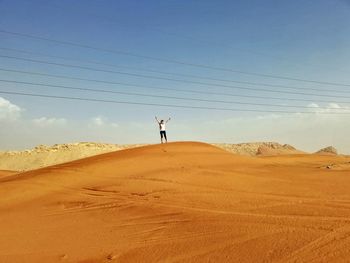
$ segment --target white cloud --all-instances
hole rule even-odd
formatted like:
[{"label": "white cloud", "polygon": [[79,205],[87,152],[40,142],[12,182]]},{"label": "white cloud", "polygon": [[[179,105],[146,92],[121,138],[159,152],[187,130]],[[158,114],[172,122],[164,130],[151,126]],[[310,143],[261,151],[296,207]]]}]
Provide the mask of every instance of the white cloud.
[{"label": "white cloud", "polygon": [[92,125],[97,126],[99,127],[104,125],[105,123],[104,118],[100,116],[92,118],[91,123]]},{"label": "white cloud", "polygon": [[66,124],[67,122],[68,121],[64,118],[56,118],[42,117],[40,118],[34,119],[33,122],[37,125],[43,127],[58,125],[60,125],[61,126]]},{"label": "white cloud", "polygon": [[312,112],[319,113],[332,113],[328,115],[332,115],[333,112],[334,113],[338,114],[341,113],[350,113],[350,107],[348,106],[340,106],[339,104],[335,103],[330,103],[326,106],[325,107],[321,107],[317,104],[316,103],[312,103],[308,105],[310,107],[310,111]]},{"label": "white cloud", "polygon": [[319,108],[319,105],[315,103],[310,103],[308,106],[308,107],[313,108]]},{"label": "white cloud", "polygon": [[120,126],[117,123],[111,122],[106,118],[102,116],[98,116],[91,119],[90,122],[89,126],[92,127],[108,127],[108,126],[113,128],[117,128]]},{"label": "white cloud", "polygon": [[0,98],[0,120],[4,120],[11,121],[18,120],[16,119],[20,118],[21,112],[23,111],[20,107],[1,97]]}]

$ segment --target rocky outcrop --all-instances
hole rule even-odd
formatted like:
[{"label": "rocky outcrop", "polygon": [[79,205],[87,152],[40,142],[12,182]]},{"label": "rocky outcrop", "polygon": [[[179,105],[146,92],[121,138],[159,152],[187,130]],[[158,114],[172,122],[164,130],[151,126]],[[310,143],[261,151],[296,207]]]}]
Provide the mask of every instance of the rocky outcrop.
[{"label": "rocky outcrop", "polygon": [[0,170],[6,170],[25,171],[67,162],[91,156],[134,147],[141,145],[122,145],[86,142],[80,142],[82,143],[60,144],[56,144],[52,146],[40,145],[30,150],[18,151],[10,151],[0,152]]},{"label": "rocky outcrop", "polygon": [[328,147],[322,149],[316,152],[315,154],[326,155],[338,155],[338,152],[336,148],[332,146],[328,146]]},{"label": "rocky outcrop", "polygon": [[260,155],[270,155],[291,154],[300,154],[305,153],[296,149],[292,146],[287,144],[282,144],[284,145],[274,142],[257,142],[253,143],[230,144],[215,144],[216,146],[226,150],[233,153],[241,155],[253,156]]}]

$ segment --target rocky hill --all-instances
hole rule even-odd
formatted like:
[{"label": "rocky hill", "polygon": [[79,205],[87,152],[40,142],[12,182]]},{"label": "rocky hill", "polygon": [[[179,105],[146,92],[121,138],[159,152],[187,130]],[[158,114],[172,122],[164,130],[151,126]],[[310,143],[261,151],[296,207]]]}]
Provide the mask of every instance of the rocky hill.
[{"label": "rocky hill", "polygon": [[22,171],[35,169],[56,164],[62,163],[95,155],[124,149],[138,146],[140,145],[122,145],[98,143],[84,142],[79,143],[63,144],[56,144],[52,146],[40,145],[31,150],[17,151],[10,151],[0,152],[0,170],[11,170]]},{"label": "rocky hill", "polygon": [[300,154],[305,153],[296,149],[292,146],[287,144],[283,144],[283,145],[276,142],[256,142],[252,143],[229,144],[213,144],[216,146],[226,150],[233,153],[241,155],[252,156],[262,155],[265,156],[273,155],[288,154]]},{"label": "rocky hill", "polygon": [[328,146],[328,147],[322,149],[316,152],[315,154],[326,155],[338,155],[338,152],[336,148],[332,146]]}]

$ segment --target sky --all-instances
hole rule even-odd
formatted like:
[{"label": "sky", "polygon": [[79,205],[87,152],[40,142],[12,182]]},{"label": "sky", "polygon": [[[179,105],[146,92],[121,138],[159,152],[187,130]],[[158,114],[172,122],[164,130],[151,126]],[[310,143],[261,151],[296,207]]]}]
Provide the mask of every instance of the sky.
[{"label": "sky", "polygon": [[[136,1],[88,0],[84,1],[0,0],[0,151],[30,148],[36,145],[89,141],[123,144],[159,142],[159,133],[154,117],[173,119],[167,124],[169,141],[192,140],[210,142],[238,143],[256,141],[274,141],[291,144],[302,150],[313,151],[333,144],[340,152],[350,154],[350,85],[350,0],[244,1]],[[166,106],[107,103],[7,94],[2,92],[22,93],[151,104],[161,104]],[[223,110],[169,107],[165,105],[206,108],[228,108],[236,110]],[[37,39],[14,34],[25,34],[50,40]],[[134,94],[119,94],[111,92],[123,92]]]}]

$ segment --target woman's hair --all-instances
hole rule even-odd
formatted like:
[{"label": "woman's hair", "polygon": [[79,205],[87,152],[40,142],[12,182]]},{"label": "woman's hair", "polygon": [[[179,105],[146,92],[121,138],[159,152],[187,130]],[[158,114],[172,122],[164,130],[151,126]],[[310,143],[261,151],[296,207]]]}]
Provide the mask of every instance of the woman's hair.
[{"label": "woman's hair", "polygon": [[163,120],[159,121],[162,123],[165,121]]}]

